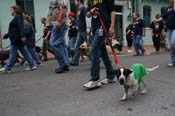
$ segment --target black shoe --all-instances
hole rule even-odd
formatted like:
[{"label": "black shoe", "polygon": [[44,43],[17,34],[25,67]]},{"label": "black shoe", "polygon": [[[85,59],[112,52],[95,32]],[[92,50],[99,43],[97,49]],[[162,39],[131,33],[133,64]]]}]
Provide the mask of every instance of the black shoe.
[{"label": "black shoe", "polygon": [[145,54],[145,50],[143,50],[141,54],[142,55],[144,55]]},{"label": "black shoe", "polygon": [[63,66],[65,67],[60,67],[56,69],[55,68],[55,73],[60,74],[60,73],[64,73],[65,71],[69,71],[69,66]]},{"label": "black shoe", "polygon": [[77,66],[79,65],[72,62],[69,64],[72,66]]},{"label": "black shoe", "polygon": [[140,54],[135,54],[132,56],[140,56]]}]

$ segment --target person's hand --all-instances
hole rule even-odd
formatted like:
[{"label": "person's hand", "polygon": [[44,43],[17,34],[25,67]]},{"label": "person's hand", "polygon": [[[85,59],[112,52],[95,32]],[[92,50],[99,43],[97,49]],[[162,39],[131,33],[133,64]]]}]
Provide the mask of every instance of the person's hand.
[{"label": "person's hand", "polygon": [[27,41],[28,40],[24,37],[20,39],[23,41],[21,42],[26,43]]},{"label": "person's hand", "polygon": [[91,15],[91,12],[88,11],[87,14],[88,19]]},{"label": "person's hand", "polygon": [[55,24],[56,28],[60,28],[62,24],[62,22],[58,20],[58,21],[55,22]]},{"label": "person's hand", "polygon": [[112,37],[115,33],[114,26],[110,26],[109,31],[109,36]]}]

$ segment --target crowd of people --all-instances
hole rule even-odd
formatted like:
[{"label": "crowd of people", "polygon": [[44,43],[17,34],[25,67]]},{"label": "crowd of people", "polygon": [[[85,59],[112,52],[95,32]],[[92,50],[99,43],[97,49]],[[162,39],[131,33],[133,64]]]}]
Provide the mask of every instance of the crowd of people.
[{"label": "crowd of people", "polygon": [[[94,88],[99,87],[104,84],[114,83],[116,80],[114,76],[114,71],[107,52],[106,47],[106,37],[111,37],[115,36],[114,31],[115,23],[115,19],[114,0],[88,0],[88,7],[85,7],[84,0],[76,0],[77,14],[73,12],[67,13],[67,6],[61,3],[57,4],[57,7],[54,7],[53,13],[51,19],[49,16],[49,20],[51,25],[47,25],[48,18],[42,17],[41,22],[43,25],[43,43],[42,52],[43,60],[39,55],[36,50],[35,31],[35,27],[31,18],[26,12],[22,12],[21,8],[19,6],[15,5],[10,8],[11,14],[13,17],[12,21],[9,24],[9,28],[8,33],[3,36],[4,39],[10,38],[10,55],[8,60],[5,66],[0,69],[1,73],[3,71],[9,73],[11,72],[12,68],[16,62],[16,58],[19,50],[23,57],[19,64],[23,65],[26,60],[29,65],[25,70],[34,70],[42,64],[42,60],[46,61],[48,60],[47,51],[48,51],[54,55],[58,63],[58,66],[55,70],[56,73],[63,73],[69,71],[69,65],[74,66],[78,66],[79,64],[80,53],[79,52],[80,45],[86,42],[91,44],[91,78],[89,82],[83,85],[86,89],[90,89]],[[155,20],[149,25],[152,30],[152,38],[156,53],[160,51],[161,39],[162,36],[168,34],[168,46],[170,50],[171,54],[171,63],[168,65],[171,67],[175,66],[175,16],[174,5],[173,0],[170,0],[171,4],[167,9],[166,13],[162,15],[158,13],[155,17]],[[146,50],[143,46],[142,41],[142,37],[146,36],[146,32],[144,19],[141,19],[139,13],[135,12],[133,15],[133,22],[127,27],[126,32],[126,38],[128,45],[128,53],[132,53],[132,45],[134,46],[135,56],[145,55],[144,54]],[[100,59],[101,57],[106,69],[106,78],[99,83],[100,77]],[[91,18],[91,28],[88,28],[87,25],[86,18]],[[69,63],[69,50],[73,50],[73,55],[72,59]],[[65,39],[67,31],[69,39],[68,46],[66,43]],[[87,37],[90,32],[90,39]],[[101,24],[103,20],[104,24]],[[106,36],[106,30],[108,31]]]}]

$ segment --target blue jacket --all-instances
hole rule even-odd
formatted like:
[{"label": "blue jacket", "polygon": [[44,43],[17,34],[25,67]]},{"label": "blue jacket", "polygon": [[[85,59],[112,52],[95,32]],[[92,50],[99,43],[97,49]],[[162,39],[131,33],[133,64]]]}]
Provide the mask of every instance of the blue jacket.
[{"label": "blue jacket", "polygon": [[31,23],[27,24],[25,24],[24,27],[24,32],[26,36],[27,40],[26,45],[29,47],[35,47],[35,38],[34,29]]},{"label": "blue jacket", "polygon": [[3,39],[4,38],[5,39],[10,38],[10,41],[11,45],[18,46],[22,46],[26,45],[22,42],[21,38],[25,37],[24,29],[24,25],[23,18],[21,15],[17,14],[12,20],[9,25],[8,33],[4,35]]}]

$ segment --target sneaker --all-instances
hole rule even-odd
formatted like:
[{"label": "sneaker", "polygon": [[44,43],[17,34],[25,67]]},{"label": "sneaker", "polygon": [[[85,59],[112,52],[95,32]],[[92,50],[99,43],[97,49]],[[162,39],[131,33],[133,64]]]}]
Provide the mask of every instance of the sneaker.
[{"label": "sneaker", "polygon": [[72,66],[77,66],[79,65],[72,62],[69,64]]},{"label": "sneaker", "polygon": [[28,66],[25,70],[27,71],[36,70],[37,68],[37,66],[31,66],[33,67]]},{"label": "sneaker", "polygon": [[133,53],[133,51],[131,50],[126,51],[129,53]]},{"label": "sneaker", "polygon": [[9,74],[11,73],[11,70],[6,70],[5,68],[1,68],[0,71],[1,72],[3,72]]},{"label": "sneaker", "polygon": [[91,81],[83,85],[84,88],[89,90],[92,89],[99,88],[101,85],[101,83],[97,81]]},{"label": "sneaker", "polygon": [[69,66],[63,66],[65,67],[60,67],[56,69],[55,68],[55,73],[60,74],[58,73],[62,73],[66,71],[69,71]]},{"label": "sneaker", "polygon": [[140,56],[140,54],[135,54],[132,56]]},{"label": "sneaker", "polygon": [[168,67],[175,67],[175,64],[170,63],[169,65],[168,63]]},{"label": "sneaker", "polygon": [[105,85],[114,83],[118,80],[115,78],[113,80],[105,79],[101,81],[101,84]]}]

